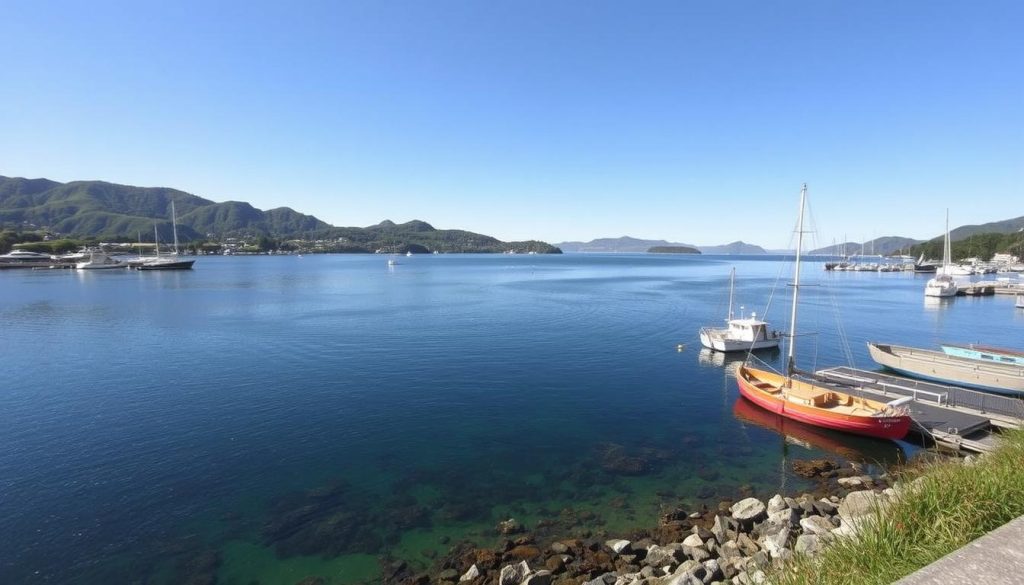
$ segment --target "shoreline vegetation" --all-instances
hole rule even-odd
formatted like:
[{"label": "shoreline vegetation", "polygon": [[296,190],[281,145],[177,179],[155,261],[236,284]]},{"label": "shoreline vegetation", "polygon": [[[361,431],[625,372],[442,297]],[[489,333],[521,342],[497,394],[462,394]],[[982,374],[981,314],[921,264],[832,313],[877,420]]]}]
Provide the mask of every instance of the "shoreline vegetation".
[{"label": "shoreline vegetation", "polygon": [[753,497],[721,501],[717,509],[673,510],[662,513],[657,527],[614,538],[600,533],[588,538],[544,538],[541,526],[534,534],[512,517],[494,527],[504,538],[496,548],[481,548],[469,541],[457,543],[426,572],[416,572],[404,562],[384,563],[381,582],[391,585],[461,584],[538,585],[649,585],[772,584],[777,585],[889,583],[911,574],[1024,513],[1024,430],[1007,431],[998,449],[984,456],[936,457],[876,476],[863,475],[858,464],[840,465],[828,459],[793,462],[794,473],[820,480],[820,489],[797,496],[777,494],[765,502]]},{"label": "shoreline vegetation", "polygon": [[855,585],[893,582],[922,568],[1024,514],[1024,431],[1005,431],[1000,446],[993,452],[979,457],[971,456],[961,460],[935,462],[908,473],[898,497],[876,509],[854,539],[837,539],[816,558],[798,558],[771,577],[776,585],[831,584]]}]

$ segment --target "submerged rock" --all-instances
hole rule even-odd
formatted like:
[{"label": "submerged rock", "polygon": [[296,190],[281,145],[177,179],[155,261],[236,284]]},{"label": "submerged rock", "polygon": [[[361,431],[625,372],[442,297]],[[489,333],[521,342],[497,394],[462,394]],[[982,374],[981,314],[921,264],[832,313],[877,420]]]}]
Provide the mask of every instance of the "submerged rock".
[{"label": "submerged rock", "polygon": [[607,472],[618,475],[640,475],[653,471],[672,457],[668,451],[658,449],[644,448],[628,450],[622,445],[611,443],[605,443],[598,447],[600,467]]},{"label": "submerged rock", "polygon": [[522,524],[512,518],[507,519],[507,520],[499,522],[495,529],[501,534],[508,535],[517,534],[523,532],[524,528]]},{"label": "submerged rock", "polygon": [[817,459],[815,460],[797,460],[793,462],[792,469],[797,475],[808,478],[824,478],[831,477],[840,466],[833,461],[826,459]]}]

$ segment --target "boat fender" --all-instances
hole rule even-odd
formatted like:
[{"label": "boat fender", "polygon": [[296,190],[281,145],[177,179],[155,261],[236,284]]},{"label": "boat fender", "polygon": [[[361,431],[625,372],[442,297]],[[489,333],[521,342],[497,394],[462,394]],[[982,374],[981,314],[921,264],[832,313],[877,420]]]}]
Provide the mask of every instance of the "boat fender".
[{"label": "boat fender", "polygon": [[909,396],[907,397],[903,397],[886,403],[887,406],[891,407],[895,407],[903,405],[913,401],[913,397]]}]

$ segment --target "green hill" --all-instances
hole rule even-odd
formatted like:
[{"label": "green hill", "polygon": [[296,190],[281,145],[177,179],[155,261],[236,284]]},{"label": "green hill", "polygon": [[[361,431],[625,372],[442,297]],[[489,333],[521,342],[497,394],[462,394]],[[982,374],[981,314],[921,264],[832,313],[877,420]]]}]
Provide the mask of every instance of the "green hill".
[{"label": "green hill", "polygon": [[230,202],[218,203],[178,190],[167,188],[145,188],[98,181],[77,181],[64,184],[48,180],[0,177],[0,225],[14,229],[43,228],[58,233],[78,237],[123,238],[152,233],[154,224],[160,225],[161,239],[170,233],[170,202],[174,201],[179,221],[179,236],[190,240],[247,233],[251,235],[290,236],[328,229],[329,224],[287,208],[263,212],[246,203]]},{"label": "green hill", "polygon": [[370,227],[335,227],[314,217],[283,207],[262,211],[247,203],[231,201],[218,203],[176,189],[138,187],[98,181],[80,181],[61,183],[44,179],[11,178],[0,176],[0,228],[18,231],[45,230],[74,238],[123,239],[150,238],[156,224],[163,242],[171,238],[171,200],[177,213],[179,239],[186,241],[212,239],[219,240],[230,237],[319,240],[333,240],[332,250],[356,252],[373,252],[381,249],[399,252],[483,252],[560,253],[558,249],[543,242],[533,241],[505,243],[492,237],[461,230],[438,230],[426,222],[416,220],[402,224],[386,221]]}]

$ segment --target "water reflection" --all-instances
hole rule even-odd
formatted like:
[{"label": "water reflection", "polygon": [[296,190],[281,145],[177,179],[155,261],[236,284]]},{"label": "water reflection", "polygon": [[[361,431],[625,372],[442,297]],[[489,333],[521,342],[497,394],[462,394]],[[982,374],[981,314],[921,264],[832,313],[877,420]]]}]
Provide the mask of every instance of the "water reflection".
[{"label": "water reflection", "polygon": [[875,463],[885,466],[906,462],[906,453],[900,443],[829,430],[809,425],[792,420],[759,407],[741,396],[734,404],[733,413],[736,419],[779,433],[787,443],[803,447],[807,449],[816,448],[829,452],[850,461],[865,463]]},{"label": "water reflection", "polygon": [[[705,367],[723,368],[727,375],[734,377],[737,369],[741,364],[745,362],[748,356],[747,352],[735,352],[729,353],[716,351],[706,348],[702,348],[698,354],[698,364]],[[752,354],[758,359],[767,363],[772,363],[782,354],[778,348],[770,348],[756,351]]]},{"label": "water reflection", "polygon": [[936,311],[943,310],[953,305],[955,297],[938,297],[924,296],[924,307],[926,311]]}]

